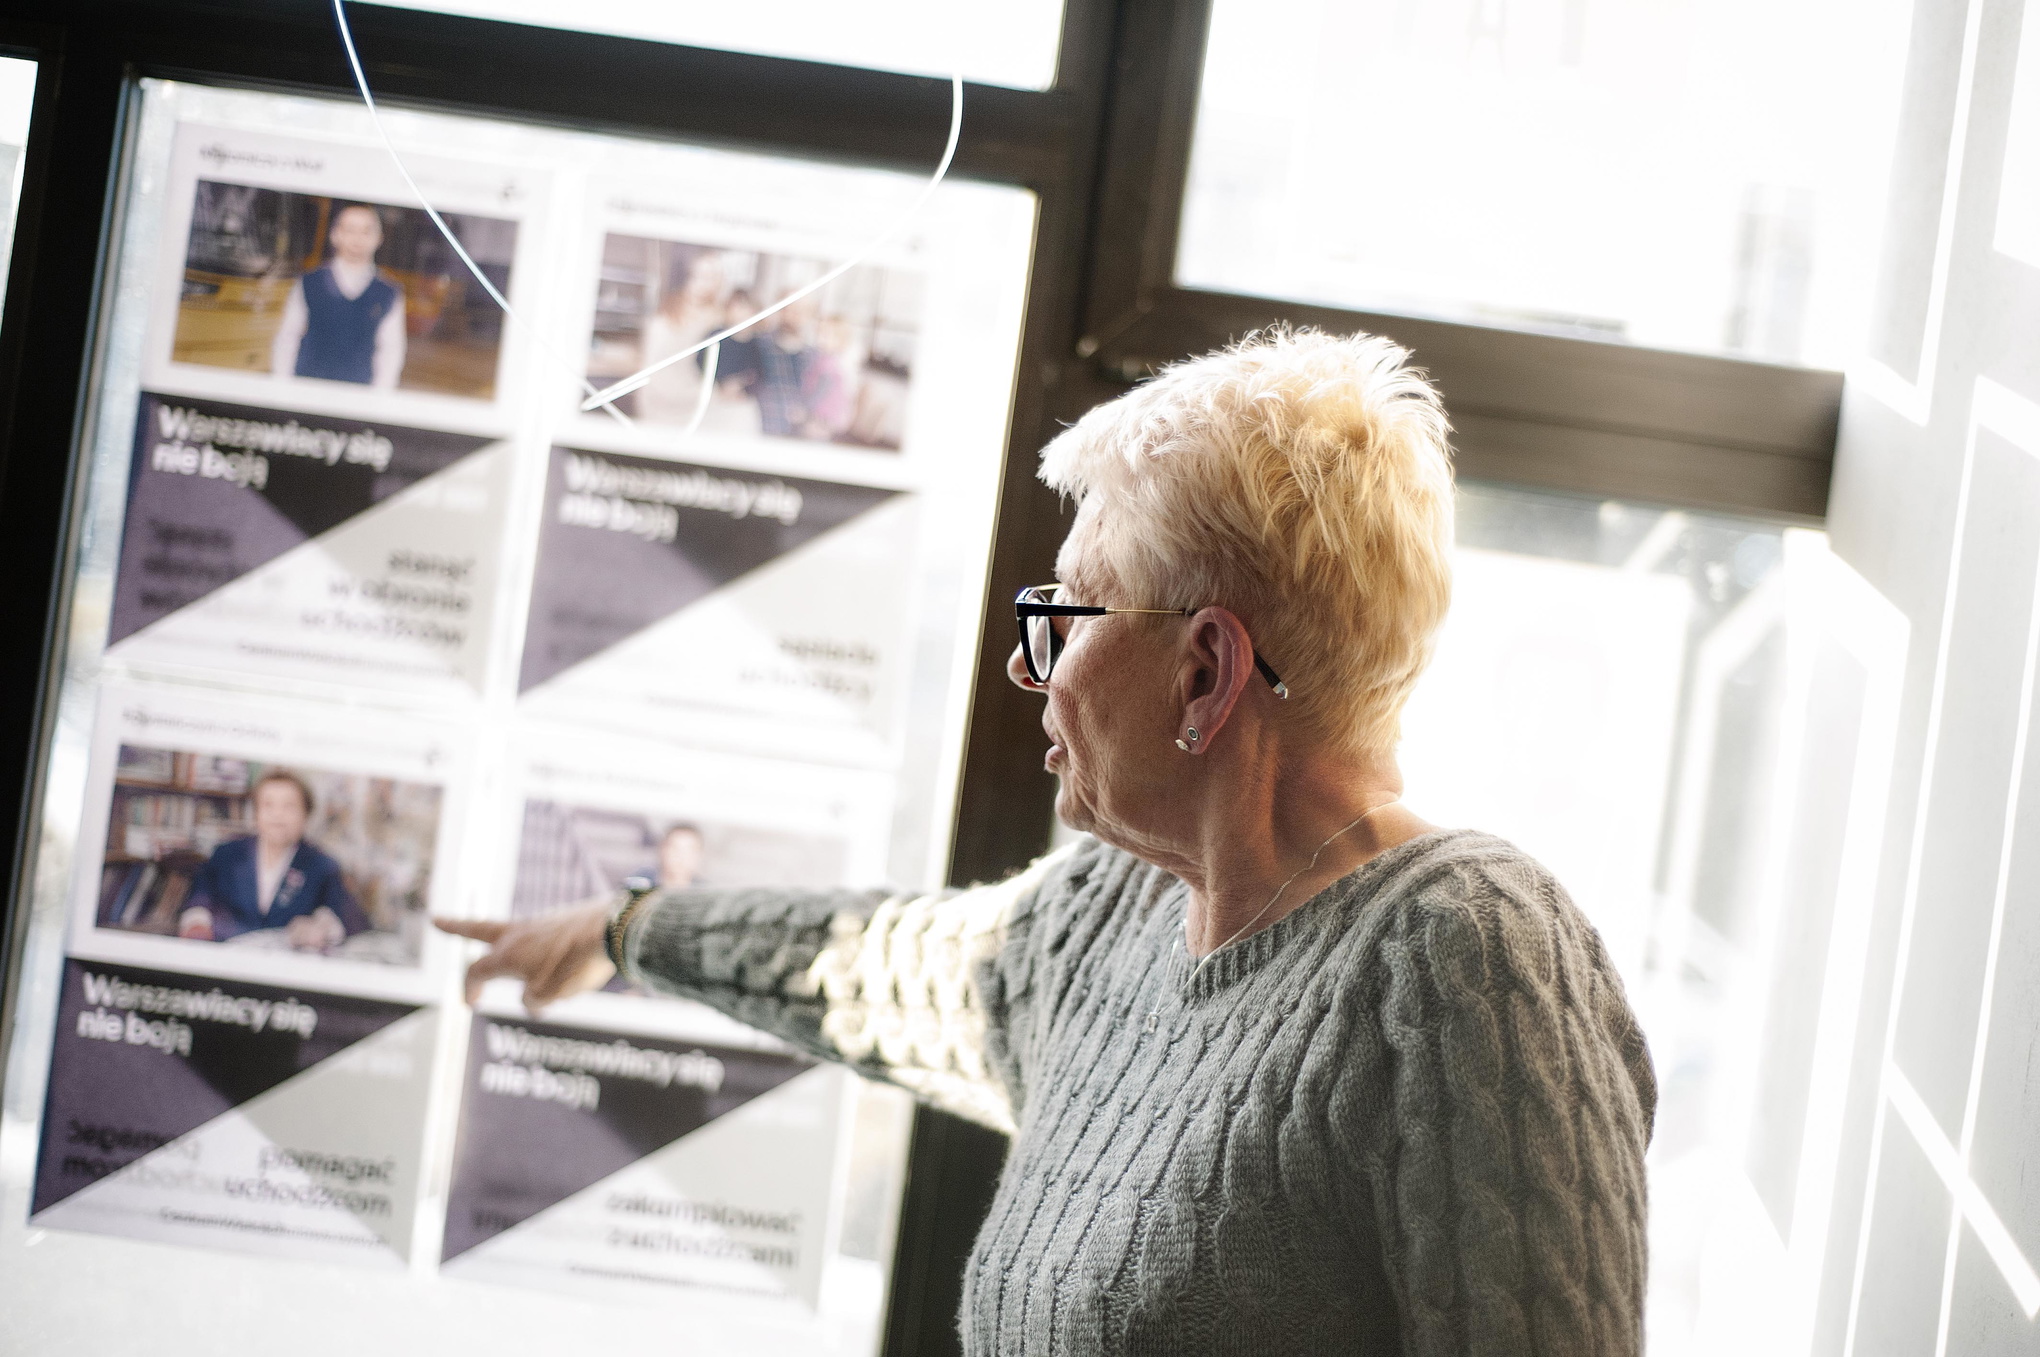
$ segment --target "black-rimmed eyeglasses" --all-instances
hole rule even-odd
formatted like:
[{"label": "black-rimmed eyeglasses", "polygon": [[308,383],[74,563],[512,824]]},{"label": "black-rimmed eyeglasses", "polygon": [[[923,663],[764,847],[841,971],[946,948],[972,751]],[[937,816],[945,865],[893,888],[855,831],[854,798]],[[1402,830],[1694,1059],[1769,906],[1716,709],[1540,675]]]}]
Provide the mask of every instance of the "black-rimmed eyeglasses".
[{"label": "black-rimmed eyeglasses", "polygon": [[[1064,646],[1064,633],[1054,624],[1057,618],[1127,614],[1194,616],[1198,608],[1164,609],[1121,608],[1060,603],[1053,598],[1062,586],[1053,584],[1023,588],[1015,597],[1015,610],[1024,662],[1030,678],[1037,684],[1047,684]],[[1287,699],[1290,690],[1259,654],[1254,654],[1254,665],[1279,698]]]}]

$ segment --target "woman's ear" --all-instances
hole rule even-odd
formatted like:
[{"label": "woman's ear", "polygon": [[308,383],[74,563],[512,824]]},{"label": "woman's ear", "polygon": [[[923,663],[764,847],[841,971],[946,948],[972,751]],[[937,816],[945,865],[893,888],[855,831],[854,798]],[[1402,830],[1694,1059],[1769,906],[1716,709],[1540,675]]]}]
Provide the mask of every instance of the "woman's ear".
[{"label": "woman's ear", "polygon": [[1183,728],[1177,735],[1179,746],[1192,755],[1206,751],[1225,727],[1253,674],[1251,641],[1243,623],[1226,608],[1214,606],[1199,610],[1190,620],[1180,682]]}]

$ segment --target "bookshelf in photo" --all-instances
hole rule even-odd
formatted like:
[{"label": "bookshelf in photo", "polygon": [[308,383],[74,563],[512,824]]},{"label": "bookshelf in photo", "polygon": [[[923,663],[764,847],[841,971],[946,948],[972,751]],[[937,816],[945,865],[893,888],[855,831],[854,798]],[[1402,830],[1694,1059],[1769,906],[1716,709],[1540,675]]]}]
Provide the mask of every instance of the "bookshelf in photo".
[{"label": "bookshelf in photo", "polygon": [[245,759],[122,745],[116,766],[96,921],[98,926],[169,935],[176,931],[177,918],[198,869],[221,843],[255,832],[249,795],[251,771]]}]

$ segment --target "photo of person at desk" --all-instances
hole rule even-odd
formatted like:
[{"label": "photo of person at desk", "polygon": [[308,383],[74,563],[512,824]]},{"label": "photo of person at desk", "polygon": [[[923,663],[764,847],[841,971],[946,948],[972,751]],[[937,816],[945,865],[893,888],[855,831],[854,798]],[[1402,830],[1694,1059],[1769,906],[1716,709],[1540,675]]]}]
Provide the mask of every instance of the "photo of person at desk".
[{"label": "photo of person at desk", "polygon": [[700,883],[705,853],[705,840],[702,830],[694,824],[682,821],[671,825],[662,836],[659,842],[656,884],[663,888],[683,888]]},{"label": "photo of person at desk", "polygon": [[303,275],[289,292],[271,353],[271,372],[278,377],[306,377],[363,384],[382,389],[395,389],[406,357],[405,290],[377,265],[375,256],[385,240],[381,215],[374,206],[355,202],[336,211],[327,238],[332,252],[325,263]]},{"label": "photo of person at desk", "polygon": [[193,880],[190,901],[178,918],[179,937],[220,942],[259,931],[281,929],[292,949],[323,952],[370,928],[369,920],[348,890],[338,861],[303,838],[315,803],[309,785],[296,774],[278,769],[263,774],[252,791],[256,834],[226,842],[215,849]]}]

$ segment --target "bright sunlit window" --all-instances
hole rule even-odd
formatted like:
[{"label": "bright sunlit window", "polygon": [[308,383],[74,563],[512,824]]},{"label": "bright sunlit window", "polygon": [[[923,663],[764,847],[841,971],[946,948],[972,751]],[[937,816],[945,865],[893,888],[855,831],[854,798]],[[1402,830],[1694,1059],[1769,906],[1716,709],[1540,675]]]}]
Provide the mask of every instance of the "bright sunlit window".
[{"label": "bright sunlit window", "polygon": [[1003,0],[998,4],[959,6],[936,0],[870,0],[850,6],[822,0],[774,0],[764,4],[730,5],[676,4],[669,0],[594,0],[568,7],[551,0],[374,0],[384,5],[896,72],[946,77],[960,73],[967,82],[1042,90],[1055,83],[1063,0]]},{"label": "bright sunlit window", "polygon": [[16,58],[0,58],[0,290],[4,290],[7,265],[11,258],[15,220],[22,178],[25,147],[27,143],[37,70],[36,61]]},{"label": "bright sunlit window", "polygon": [[1215,0],[1179,249],[1178,282],[1195,287],[1829,367],[1843,366],[1858,349],[1884,208],[1882,184],[1900,86],[1906,8],[1884,0],[1727,0],[1708,5],[1636,0]]},{"label": "bright sunlit window", "polygon": [[1853,1031],[1905,632],[1898,615],[1829,551],[1823,534],[1742,518],[1462,483],[1453,606],[1432,663],[1406,713],[1401,759],[1410,803],[1435,824],[1478,827],[1510,839],[1550,867],[1595,925],[1622,975],[1651,1049],[1660,1092],[1650,1154],[1651,1228],[1649,1350],[1660,1357],[1808,1350],[1787,1340],[1805,1331],[1826,1238],[1848,1064],[1838,1053]]}]

